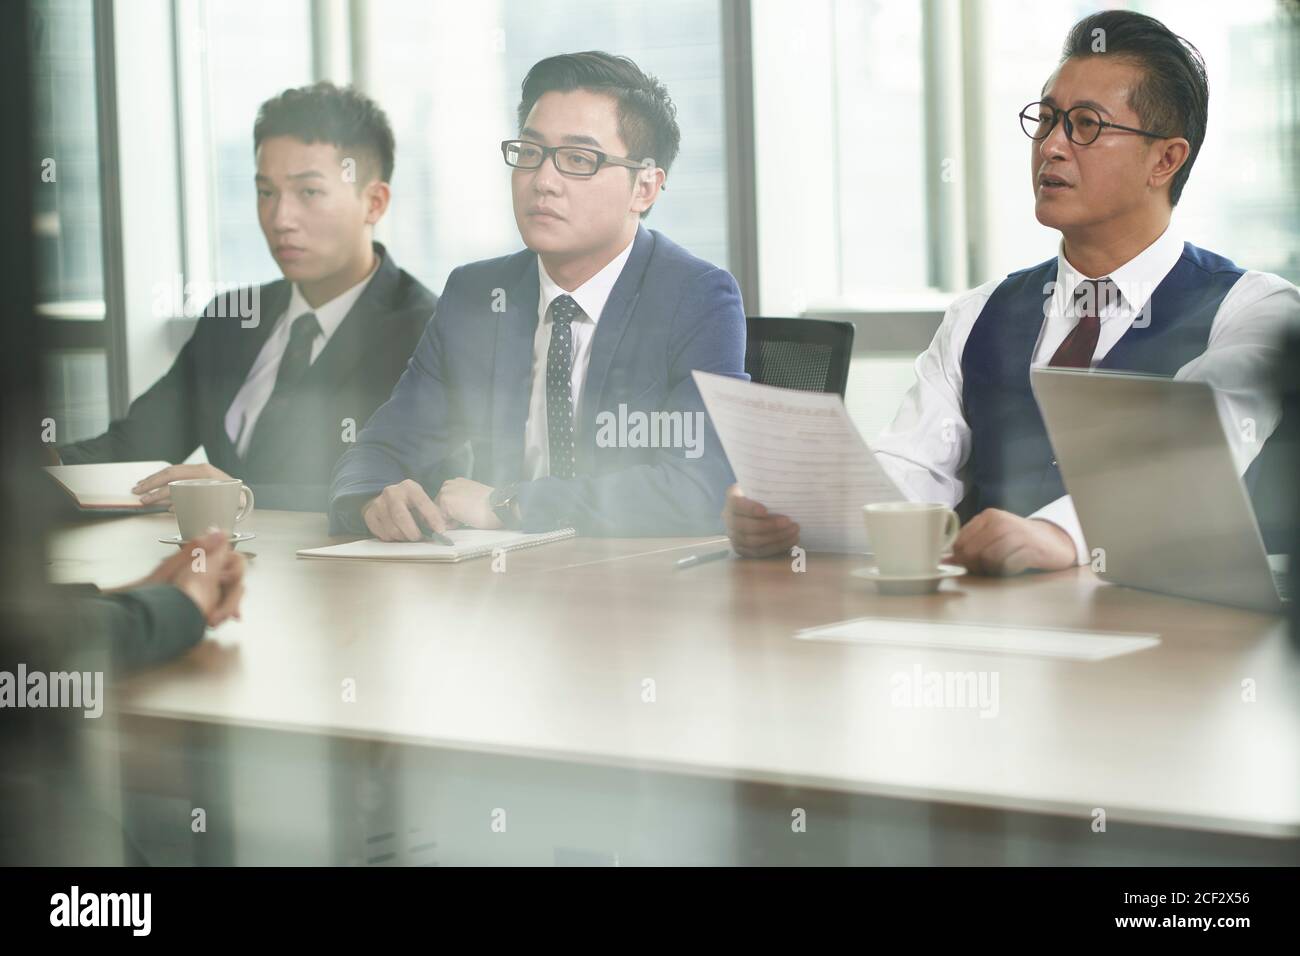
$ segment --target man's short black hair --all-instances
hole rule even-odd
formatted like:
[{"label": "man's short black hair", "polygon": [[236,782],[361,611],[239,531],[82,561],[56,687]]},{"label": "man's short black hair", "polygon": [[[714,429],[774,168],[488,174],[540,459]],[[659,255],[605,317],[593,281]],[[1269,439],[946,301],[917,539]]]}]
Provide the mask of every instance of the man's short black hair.
[{"label": "man's short black hair", "polygon": [[350,86],[342,88],[328,82],[320,82],[313,85],[289,89],[263,103],[259,109],[254,128],[254,150],[266,139],[277,136],[291,136],[309,144],[321,142],[332,144],[346,154],[356,152],[374,164],[380,180],[390,183],[394,166],[395,141],[387,116],[376,103]]},{"label": "man's short black hair", "polygon": [[1169,30],[1163,23],[1147,15],[1121,10],[1109,10],[1081,19],[1070,31],[1062,52],[1062,63],[1071,58],[1104,55],[1117,56],[1133,61],[1143,72],[1143,78],[1130,94],[1129,105],[1138,114],[1145,130],[1179,136],[1189,140],[1189,153],[1186,161],[1172,179],[1170,194],[1171,205],[1177,204],[1205,137],[1208,119],[1208,79],[1203,57],[1193,44]]},{"label": "man's short black hair", "polygon": [[597,51],[550,56],[534,64],[523,81],[517,115],[520,130],[524,127],[528,115],[541,95],[552,91],[565,92],[581,89],[611,95],[618,104],[619,133],[629,151],[628,158],[638,160],[652,157],[657,166],[667,172],[679,151],[681,134],[676,117],[676,109],[664,84],[652,75],[645,74],[630,58]]}]

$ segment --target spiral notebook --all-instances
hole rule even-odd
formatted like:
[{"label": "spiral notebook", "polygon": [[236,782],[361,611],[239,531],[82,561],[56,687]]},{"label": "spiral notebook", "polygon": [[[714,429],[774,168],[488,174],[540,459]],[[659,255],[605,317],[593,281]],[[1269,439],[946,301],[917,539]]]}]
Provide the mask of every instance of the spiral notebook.
[{"label": "spiral notebook", "polygon": [[475,558],[491,556],[499,551],[513,551],[547,544],[575,536],[575,529],[568,528],[551,532],[531,533],[459,529],[446,532],[446,536],[452,540],[453,546],[442,545],[431,541],[407,542],[386,542],[371,538],[330,546],[300,550],[296,552],[299,557],[452,563]]}]

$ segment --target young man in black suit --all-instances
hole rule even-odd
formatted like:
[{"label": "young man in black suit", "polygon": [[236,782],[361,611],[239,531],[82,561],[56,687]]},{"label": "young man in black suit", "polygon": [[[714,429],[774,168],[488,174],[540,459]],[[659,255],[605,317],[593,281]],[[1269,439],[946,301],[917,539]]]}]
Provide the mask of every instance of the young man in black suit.
[{"label": "young man in black suit", "polygon": [[[133,490],[147,505],[167,500],[169,480],[236,476],[253,487],[259,507],[323,511],[332,467],[368,418],[388,398],[434,309],[437,297],[398,266],[371,234],[389,206],[395,143],[386,116],[376,104],[355,91],[324,83],[287,91],[261,105],[254,129],[257,204],[260,227],[284,278],[253,289],[243,289],[214,298],[167,374],[133,402],[126,417],[113,422],[104,435],[57,448],[63,464],[162,459],[174,464],[140,480]],[[207,464],[179,464],[201,445],[206,449]]]}]

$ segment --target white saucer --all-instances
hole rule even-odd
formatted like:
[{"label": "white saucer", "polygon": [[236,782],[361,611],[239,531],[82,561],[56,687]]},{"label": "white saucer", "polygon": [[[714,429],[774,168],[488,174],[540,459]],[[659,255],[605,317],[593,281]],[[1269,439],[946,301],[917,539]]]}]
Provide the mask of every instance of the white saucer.
[{"label": "white saucer", "polygon": [[[257,534],[250,532],[238,532],[236,531],[229,536],[230,544],[234,546],[251,539],[255,538]],[[160,543],[176,545],[178,547],[185,542],[181,535],[177,534],[176,535],[161,537],[157,539]]]},{"label": "white saucer", "polygon": [[873,581],[883,594],[910,595],[934,593],[943,580],[963,576],[968,572],[964,566],[940,564],[933,572],[916,575],[883,575],[875,565],[851,571],[852,576]]}]

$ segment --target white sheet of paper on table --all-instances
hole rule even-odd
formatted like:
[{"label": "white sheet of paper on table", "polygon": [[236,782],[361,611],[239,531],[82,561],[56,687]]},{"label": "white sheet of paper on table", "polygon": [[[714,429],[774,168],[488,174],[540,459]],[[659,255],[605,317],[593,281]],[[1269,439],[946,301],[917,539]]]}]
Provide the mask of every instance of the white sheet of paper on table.
[{"label": "white sheet of paper on table", "polygon": [[861,618],[798,631],[794,636],[801,640],[900,646],[916,648],[997,653],[1091,662],[1103,660],[1156,646],[1160,643],[1159,635],[1151,633],[1114,633],[1039,627],[1015,627],[1001,624],[953,623],[909,619]]},{"label": "white sheet of paper on table", "polygon": [[533,547],[573,537],[575,529],[569,528],[549,532],[529,533],[507,530],[489,530],[458,528],[445,532],[452,545],[448,546],[429,541],[410,541],[386,542],[371,538],[315,548],[302,549],[296,552],[298,556],[308,558],[376,560],[387,561],[420,561],[449,563]]},{"label": "white sheet of paper on table", "polygon": [[763,504],[771,512],[786,515],[800,525],[800,545],[809,551],[866,552],[870,550],[862,512],[863,505],[906,498],[885,472],[851,420],[840,396],[766,386],[695,370],[693,375],[738,483],[746,496]]}]

